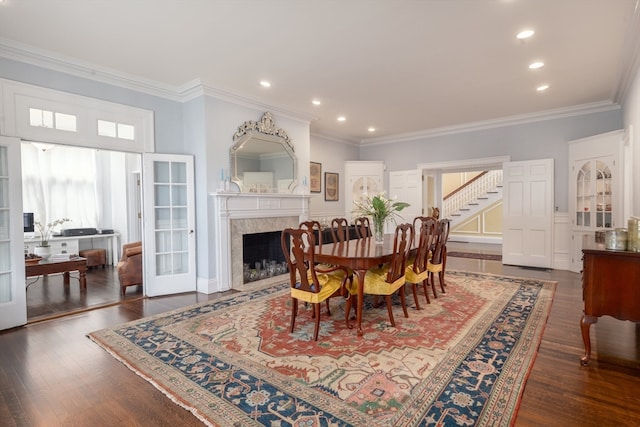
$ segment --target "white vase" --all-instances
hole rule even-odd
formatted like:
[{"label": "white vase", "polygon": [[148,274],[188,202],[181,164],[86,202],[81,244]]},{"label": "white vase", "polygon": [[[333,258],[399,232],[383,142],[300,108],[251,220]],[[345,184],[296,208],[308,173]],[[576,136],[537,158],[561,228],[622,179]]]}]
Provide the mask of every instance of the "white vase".
[{"label": "white vase", "polygon": [[47,260],[51,255],[51,247],[49,246],[36,246],[34,249],[34,254],[43,258],[43,260]]}]

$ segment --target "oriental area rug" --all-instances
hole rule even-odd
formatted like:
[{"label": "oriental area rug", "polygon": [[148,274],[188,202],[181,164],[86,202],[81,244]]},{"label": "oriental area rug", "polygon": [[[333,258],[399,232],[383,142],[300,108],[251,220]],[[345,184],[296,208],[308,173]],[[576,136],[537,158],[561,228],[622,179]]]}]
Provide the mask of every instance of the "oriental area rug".
[{"label": "oriental area rug", "polygon": [[394,305],[395,328],[390,326],[386,306],[373,307],[373,299],[366,298],[363,314],[364,337],[356,337],[356,329],[347,329],[344,319],[345,301],[341,297],[330,299],[331,317],[322,304],[320,337],[314,342],[311,308],[301,304],[294,333],[289,333],[291,304],[288,285],[284,284],[192,306],[91,333],[89,337],[132,370],[144,378],[207,425],[224,426],[448,426],[508,426],[514,422],[523,389],[537,352],[555,292],[555,282],[463,272],[446,272],[446,291],[426,304],[421,293],[421,310],[414,310],[412,291],[408,288],[409,318],[404,318],[398,298]]}]

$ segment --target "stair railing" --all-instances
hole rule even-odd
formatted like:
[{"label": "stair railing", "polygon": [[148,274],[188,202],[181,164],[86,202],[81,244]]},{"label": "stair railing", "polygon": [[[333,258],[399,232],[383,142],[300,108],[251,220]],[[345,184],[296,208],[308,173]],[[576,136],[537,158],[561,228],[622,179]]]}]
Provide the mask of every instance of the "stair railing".
[{"label": "stair railing", "polygon": [[441,217],[448,218],[454,213],[460,210],[462,207],[478,200],[478,198],[502,185],[502,170],[485,171],[448,194],[443,199],[443,207]]}]

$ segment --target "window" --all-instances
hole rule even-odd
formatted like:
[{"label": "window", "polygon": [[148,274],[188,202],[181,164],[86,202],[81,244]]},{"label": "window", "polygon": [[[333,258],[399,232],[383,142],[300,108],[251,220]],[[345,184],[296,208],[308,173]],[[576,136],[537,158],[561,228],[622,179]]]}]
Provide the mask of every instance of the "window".
[{"label": "window", "polygon": [[134,141],[135,139],[135,127],[131,125],[119,123],[103,120],[97,120],[98,130],[98,135],[100,136],[124,139]]},{"label": "window", "polygon": [[77,130],[77,117],[74,115],[56,112],[33,108],[29,108],[29,122],[31,126],[37,127],[41,127],[65,131],[76,132]]}]

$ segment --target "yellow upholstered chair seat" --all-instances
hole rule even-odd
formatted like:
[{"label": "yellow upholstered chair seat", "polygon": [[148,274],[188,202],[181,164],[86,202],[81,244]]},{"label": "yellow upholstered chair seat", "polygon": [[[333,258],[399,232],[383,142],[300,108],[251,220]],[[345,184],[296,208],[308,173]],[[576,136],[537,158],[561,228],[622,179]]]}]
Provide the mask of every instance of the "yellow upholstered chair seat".
[{"label": "yellow upholstered chair seat", "polygon": [[[337,272],[316,274],[320,288],[320,292],[310,292],[299,289],[301,282],[297,282],[295,286],[291,288],[291,295],[292,297],[305,302],[316,304],[324,301],[338,291],[341,287],[345,276],[344,272],[336,271]],[[311,271],[310,270],[307,276],[310,283],[313,282]],[[312,286],[316,286],[315,282]]]},{"label": "yellow upholstered chair seat", "polygon": [[[391,295],[405,284],[405,275],[401,276],[392,283],[386,281],[388,272],[388,268],[383,267],[371,269],[366,272],[364,284],[364,293],[372,295]],[[353,275],[353,281],[349,284],[347,286],[348,291],[352,294],[357,295],[358,290],[358,277]]]},{"label": "yellow upholstered chair seat", "polygon": [[433,264],[430,262],[428,262],[427,268],[427,272],[436,273],[438,273],[442,271],[443,265],[442,263],[438,264]]},{"label": "yellow upholstered chair seat", "polygon": [[413,283],[420,283],[428,278],[429,270],[425,270],[419,273],[414,272],[413,264],[411,264],[406,267],[406,272],[405,274],[406,278],[406,282]]}]

